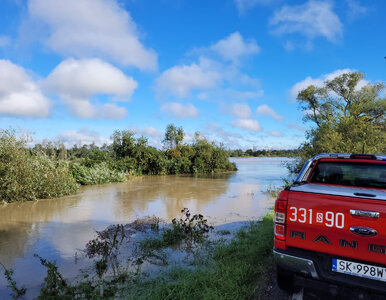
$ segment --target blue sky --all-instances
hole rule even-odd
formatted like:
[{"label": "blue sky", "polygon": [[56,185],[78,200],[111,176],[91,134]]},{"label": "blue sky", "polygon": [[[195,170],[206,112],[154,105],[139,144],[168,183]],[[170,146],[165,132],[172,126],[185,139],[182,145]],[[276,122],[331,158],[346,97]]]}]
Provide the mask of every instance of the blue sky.
[{"label": "blue sky", "polygon": [[297,147],[305,140],[305,131],[312,125],[302,122],[303,114],[295,100],[297,92],[310,84],[321,85],[325,80],[348,71],[360,71],[366,74],[364,84],[386,81],[386,36],[385,1],[347,0],[343,1],[219,0],[204,1],[194,0],[2,0],[0,15],[0,129],[14,128],[31,133],[37,143],[45,139],[56,141],[60,140],[68,146],[94,142],[100,146],[108,140],[114,130],[130,129],[149,138],[149,144],[159,147],[167,124],[172,123],[185,129],[185,141],[190,142],[196,130],[211,140],[224,143],[229,148],[267,148],[284,149]]}]

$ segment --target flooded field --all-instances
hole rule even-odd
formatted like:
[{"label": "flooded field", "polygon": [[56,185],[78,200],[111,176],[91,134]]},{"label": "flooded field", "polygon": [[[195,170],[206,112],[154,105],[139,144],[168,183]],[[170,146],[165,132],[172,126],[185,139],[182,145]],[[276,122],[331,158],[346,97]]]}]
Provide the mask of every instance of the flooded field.
[{"label": "flooded field", "polygon": [[[0,262],[14,270],[14,277],[17,282],[24,285],[30,290],[38,291],[46,271],[32,254],[36,253],[49,260],[56,260],[60,272],[67,277],[73,276],[84,266],[75,259],[89,240],[95,237],[95,231],[104,229],[109,225],[118,223],[125,224],[142,217],[154,215],[168,221],[177,216],[182,208],[187,207],[193,213],[201,213],[208,218],[209,223],[217,225],[240,221],[259,219],[273,206],[274,199],[263,192],[270,186],[279,186],[287,173],[284,163],[291,159],[285,158],[241,158],[233,160],[239,169],[238,173],[213,176],[158,176],[134,178],[122,183],[83,187],[76,195],[54,199],[40,200],[35,202],[17,203],[0,207]],[[0,299],[10,298],[5,278],[0,275]]]}]

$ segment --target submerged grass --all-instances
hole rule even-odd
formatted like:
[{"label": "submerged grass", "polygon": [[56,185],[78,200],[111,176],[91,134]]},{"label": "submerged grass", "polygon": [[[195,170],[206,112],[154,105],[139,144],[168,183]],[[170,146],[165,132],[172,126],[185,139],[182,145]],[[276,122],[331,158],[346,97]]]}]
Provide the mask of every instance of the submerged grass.
[{"label": "submerged grass", "polygon": [[[111,276],[90,279],[86,277],[74,285],[69,284],[58,271],[55,263],[49,262],[38,256],[43,266],[47,267],[47,274],[38,299],[253,299],[264,299],[264,290],[267,274],[272,269],[273,217],[272,213],[265,216],[261,222],[253,222],[247,227],[239,231],[234,239],[228,243],[223,240],[214,242],[206,241],[196,247],[195,258],[189,266],[181,266],[170,268],[160,272],[156,277],[146,277],[144,273],[128,271]],[[24,295],[26,289],[18,289],[16,283],[12,278],[12,272],[9,272],[7,279],[17,297]],[[160,247],[161,240],[153,241],[148,240],[148,250]]]},{"label": "submerged grass", "polygon": [[265,282],[264,278],[267,270],[269,270],[272,263],[272,246],[273,241],[272,222],[272,214],[268,214],[260,223],[251,223],[248,228],[239,232],[234,240],[228,244],[221,243],[207,253],[208,257],[191,269],[180,267],[176,267],[156,278],[128,285],[121,289],[120,296],[124,298],[155,299],[240,299],[259,298],[258,296],[261,292]]}]

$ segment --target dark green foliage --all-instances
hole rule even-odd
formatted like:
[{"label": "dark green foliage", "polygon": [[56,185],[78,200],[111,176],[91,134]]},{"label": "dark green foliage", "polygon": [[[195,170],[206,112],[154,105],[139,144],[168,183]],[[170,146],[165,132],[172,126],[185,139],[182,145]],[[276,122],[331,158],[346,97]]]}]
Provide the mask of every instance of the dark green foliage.
[{"label": "dark green foliage", "polygon": [[58,270],[58,268],[54,262],[50,262],[36,254],[34,256],[38,257],[41,263],[47,270],[47,274],[44,280],[44,283],[40,291],[40,294],[37,299],[45,300],[46,299],[69,299],[67,300],[76,299],[112,299],[116,293],[118,285],[119,284],[127,280],[127,277],[123,275],[116,275],[113,279],[99,282],[86,280],[82,281],[75,285],[71,285],[66,281]]},{"label": "dark green foliage", "polygon": [[26,140],[16,138],[15,132],[9,131],[0,131],[0,202],[7,202],[31,200],[42,198],[50,198],[74,193],[77,189],[79,184],[86,185],[125,181],[127,175],[152,175],[212,173],[236,171],[236,166],[228,160],[229,154],[222,145],[217,146],[214,142],[210,143],[205,139],[196,134],[196,140],[192,145],[182,144],[184,134],[183,129],[170,124],[167,129],[164,142],[169,145],[166,150],[162,151],[148,145],[147,139],[143,137],[136,138],[134,133],[128,130],[116,131],[112,134],[113,143],[99,148],[94,144],[80,146],[76,145],[67,150],[62,143],[45,142],[38,144],[33,148],[26,148]]},{"label": "dark green foliage", "polygon": [[194,153],[192,157],[192,173],[214,173],[224,171],[233,171],[237,170],[237,169],[234,163],[230,163],[228,159],[230,154],[226,151],[222,145],[218,146],[213,142],[209,143],[203,136],[202,138],[198,132],[195,136],[195,141],[192,146],[192,149]]},{"label": "dark green foliage", "polygon": [[46,154],[39,152],[31,152],[26,146],[26,140],[16,138],[15,133],[8,131],[0,131],[0,202],[9,202],[30,200],[34,200],[40,198],[47,198],[56,197],[73,193],[77,190],[77,183],[71,175],[67,162],[51,160]]},{"label": "dark green foliage", "polygon": [[182,127],[177,127],[173,124],[169,124],[166,129],[165,136],[163,141],[165,148],[170,149],[175,149],[179,147],[183,140],[184,136],[184,132]]},{"label": "dark green foliage", "polygon": [[152,238],[142,241],[140,245],[143,250],[148,252],[152,250],[158,250],[163,248],[172,246],[178,244],[184,240],[190,247],[192,243],[202,242],[209,231],[213,229],[213,227],[207,224],[207,220],[200,214],[196,214],[191,216],[189,209],[185,208],[180,212],[184,215],[179,219],[175,218],[172,221],[172,227],[164,231],[160,239]]},{"label": "dark green foliage", "polygon": [[[273,239],[273,217],[270,213],[259,223],[251,223],[249,227],[239,232],[236,237],[228,244],[222,243],[206,245],[207,249],[203,257],[197,260],[192,268],[175,267],[168,271],[163,272],[157,277],[150,279],[143,278],[123,273],[103,279],[93,280],[85,279],[71,286],[63,277],[54,262],[50,262],[36,255],[40,260],[41,264],[47,268],[47,274],[38,299],[181,299],[262,299],[259,295],[265,283],[266,271],[271,270]],[[88,244],[88,252],[91,257],[101,256],[107,257],[118,248],[122,235],[123,225],[118,225],[99,233],[97,238]],[[186,216],[175,222],[177,224],[185,224],[180,226],[179,232],[183,234],[187,231],[189,236],[194,227],[189,225],[192,218],[187,216],[188,210],[183,210]],[[14,293],[13,298],[18,299],[26,293],[24,288],[17,288],[16,283],[12,278],[12,272],[8,272],[6,276]],[[100,260],[96,267],[103,274],[108,263],[108,259]],[[162,240],[147,240],[149,247],[157,248]],[[196,220],[204,220],[197,215]]]},{"label": "dark green foliage", "polygon": [[79,184],[85,185],[102,184],[112,182],[121,182],[126,181],[126,177],[125,173],[118,170],[111,169],[106,162],[102,162],[89,167],[87,167],[78,163],[70,163],[70,168],[72,176],[74,177]]},{"label": "dark green foliage", "polygon": [[383,93],[385,86],[383,83],[368,84],[360,88],[361,81],[364,77],[363,73],[354,72],[340,75],[331,80],[326,80],[323,87],[316,87],[312,85],[303,90],[299,93],[297,98],[305,114],[304,121],[311,121],[314,127],[307,132],[307,140],[300,148],[299,154],[301,158],[296,165],[292,166],[292,171],[298,172],[305,161],[307,159],[318,153],[364,153],[382,154],[386,153],[386,99]]},{"label": "dark green foliage", "polygon": [[177,229],[174,231],[180,231],[184,237],[189,239],[195,242],[198,241],[202,241],[204,235],[208,233],[214,227],[207,224],[207,219],[204,219],[203,215],[199,214],[196,214],[192,216],[188,208],[184,208],[181,212],[183,215],[180,219],[174,218],[172,221],[173,227]]},{"label": "dark green foliage", "polygon": [[152,299],[248,299],[254,298],[259,299],[259,295],[265,283],[265,278],[266,274],[273,262],[272,254],[273,240],[273,227],[272,214],[265,216],[261,223],[252,223],[246,230],[240,231],[235,239],[229,245],[221,244],[214,247],[213,252],[209,253],[209,257],[204,260],[202,264],[197,265],[195,269],[188,269],[180,267],[174,268],[171,272],[167,272],[158,277],[151,280],[138,283],[134,285],[128,283],[126,288],[119,293],[127,298]]},{"label": "dark green foliage", "polygon": [[299,150],[298,149],[290,150],[280,150],[282,149],[276,150],[275,149],[269,150],[257,150],[247,149],[244,153],[244,151],[240,149],[235,149],[237,150],[231,150],[229,151],[230,157],[297,157],[298,155]]},{"label": "dark green foliage", "polygon": [[16,281],[13,278],[13,270],[5,268],[5,267],[1,262],[0,264],[4,269],[4,275],[8,283],[8,288],[9,286],[12,290],[13,294],[11,294],[12,299],[18,299],[22,298],[25,294],[26,292],[26,288],[24,287],[18,288],[17,285]]},{"label": "dark green foliage", "polygon": [[71,293],[68,296],[68,290],[69,290],[67,282],[63,278],[61,274],[60,274],[56,265],[54,262],[50,262],[36,254],[34,256],[39,258],[42,265],[47,268],[47,276],[45,277],[43,286],[41,289],[38,299],[52,299],[57,298],[66,299],[70,299]]},{"label": "dark green foliage", "polygon": [[98,276],[101,278],[103,274],[107,271],[109,264],[112,268],[115,275],[118,268],[118,262],[117,258],[119,245],[121,245],[125,237],[124,225],[117,224],[110,227],[103,231],[97,232],[97,238],[89,241],[86,245],[86,254],[89,258],[100,257],[100,260],[95,261],[95,268]]}]

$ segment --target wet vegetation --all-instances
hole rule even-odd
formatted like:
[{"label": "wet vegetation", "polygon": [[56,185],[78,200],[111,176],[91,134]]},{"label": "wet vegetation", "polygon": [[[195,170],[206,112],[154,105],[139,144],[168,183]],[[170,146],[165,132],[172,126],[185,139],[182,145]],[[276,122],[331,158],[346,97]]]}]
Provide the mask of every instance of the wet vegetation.
[{"label": "wet vegetation", "polygon": [[0,131],[0,202],[8,202],[32,200],[40,198],[45,198],[56,197],[73,193],[76,191],[78,186],[73,176],[71,175],[68,162],[60,160],[53,160],[43,153],[26,147],[27,139],[22,137],[17,139],[14,133],[9,131]]},{"label": "wet vegetation", "polygon": [[238,149],[234,150],[230,150],[229,152],[231,157],[296,157],[300,154],[298,149],[287,149],[283,150],[279,149],[274,149],[266,150],[264,149],[260,150],[246,149],[248,150],[244,151],[241,149]]},{"label": "wet vegetation", "polygon": [[163,149],[160,150],[148,145],[148,140],[144,137],[135,137],[135,133],[128,130],[115,131],[111,137],[113,143],[99,147],[93,144],[80,146],[76,145],[69,149],[60,143],[45,142],[32,147],[28,146],[29,138],[17,136],[14,131],[0,130],[0,202],[5,203],[56,197],[74,193],[80,185],[100,184],[125,181],[129,176],[178,174],[218,173],[236,170],[235,164],[229,162],[229,152],[221,145],[217,145],[196,133],[194,141],[190,144],[183,144],[184,130],[171,124],[167,127],[163,143]]},{"label": "wet vegetation", "polygon": [[[238,232],[230,242],[223,240],[212,241],[207,239],[207,232],[212,229],[202,215],[190,215],[189,209],[183,209],[183,216],[177,219],[166,230],[161,232],[162,238],[169,235],[168,242],[162,245],[163,248],[175,246],[184,241],[194,241],[196,246],[188,249],[194,254],[193,259],[188,265],[181,265],[162,269],[153,276],[148,276],[145,272],[141,271],[141,267],[145,260],[132,257],[127,263],[136,268],[130,268],[122,262],[110,265],[111,260],[116,260],[120,248],[128,238],[124,232],[124,226],[120,225],[112,226],[102,232],[97,232],[97,237],[86,245],[86,253],[89,258],[97,258],[94,270],[82,275],[82,279],[71,283],[62,276],[55,263],[35,255],[46,269],[47,274],[42,285],[38,299],[164,299],[243,299],[254,298],[259,299],[259,294],[265,287],[265,275],[272,261],[272,244],[273,240],[272,225],[272,214],[266,215],[261,222],[252,222],[246,227]],[[26,292],[25,288],[19,288],[17,284],[12,277],[12,271],[4,268],[6,277],[12,290],[12,298],[18,299],[24,296]],[[161,230],[156,226],[158,222],[154,217],[151,227],[154,231]],[[146,258],[145,251],[140,253]],[[116,268],[113,273],[107,271]],[[101,269],[99,264],[104,264]],[[175,235],[173,239],[169,237]],[[165,267],[167,262],[165,258]]]},{"label": "wet vegetation", "polygon": [[[140,245],[143,251],[149,252],[153,250],[158,250],[163,248],[172,246],[181,243],[183,240],[190,248],[194,244],[203,242],[206,237],[207,233],[211,230],[213,230],[213,226],[208,225],[207,221],[202,214],[197,214],[191,215],[189,209],[185,208],[180,212],[183,214],[182,217],[173,219],[171,228],[166,229],[162,234],[161,238],[152,238],[146,239],[140,243]],[[152,228],[156,228],[156,226],[152,226]]]}]

